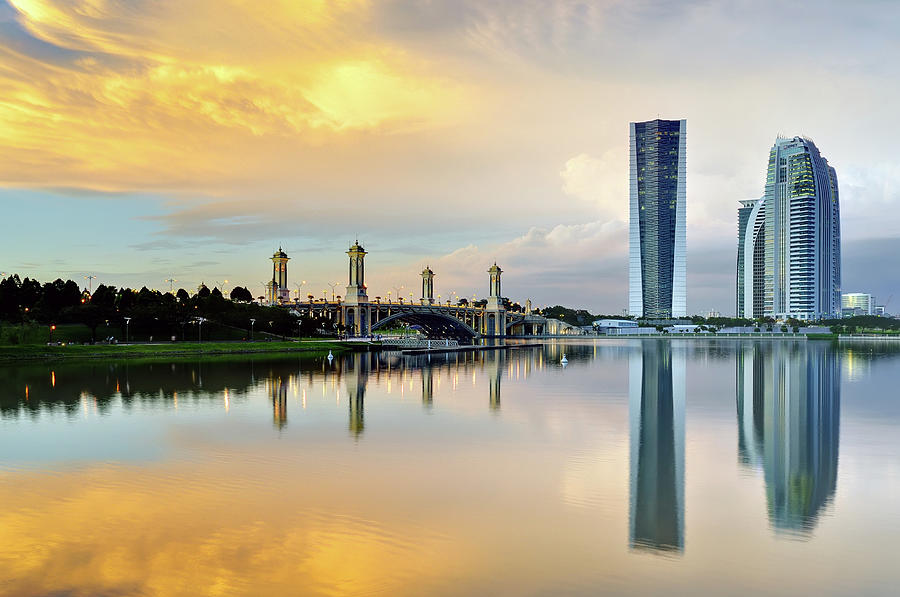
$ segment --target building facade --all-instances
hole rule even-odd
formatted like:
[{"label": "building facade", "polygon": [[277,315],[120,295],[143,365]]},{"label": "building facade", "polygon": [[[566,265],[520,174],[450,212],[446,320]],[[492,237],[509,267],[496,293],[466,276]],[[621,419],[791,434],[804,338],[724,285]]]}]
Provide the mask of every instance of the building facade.
[{"label": "building facade", "polygon": [[801,137],[777,139],[770,152],[767,174],[765,200],[765,242],[764,307],[765,314],[781,320],[791,317],[803,320],[840,316],[841,277],[840,220],[838,185],[835,171],[820,154],[819,150],[811,140]]},{"label": "building facade", "polygon": [[784,138],[779,137],[770,151],[764,197],[756,201],[742,201],[739,213],[736,311],[738,316],[753,318],[766,316],[781,320],[793,317],[804,321],[841,316],[841,249],[839,197],[836,173],[811,140],[803,137]]},{"label": "building facade", "polygon": [[658,120],[630,123],[629,313],[638,317],[667,318],[686,316],[686,120]]},{"label": "building facade", "polygon": [[738,240],[736,286],[736,316],[750,319],[764,317],[763,290],[764,286],[765,242],[765,200],[763,198],[756,200],[743,200],[738,211]]}]

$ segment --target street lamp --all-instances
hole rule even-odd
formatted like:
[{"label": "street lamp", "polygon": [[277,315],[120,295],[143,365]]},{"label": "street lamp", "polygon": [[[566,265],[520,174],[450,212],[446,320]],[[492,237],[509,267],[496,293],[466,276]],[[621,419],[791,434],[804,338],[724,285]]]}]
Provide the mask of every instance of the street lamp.
[{"label": "street lamp", "polygon": [[251,332],[250,336],[251,342],[253,339],[253,329],[256,319],[254,318],[249,319],[251,326]]},{"label": "street lamp", "polygon": [[170,283],[170,293],[174,293],[174,283],[178,280],[173,278],[175,277],[172,277],[167,279],[164,281]]},{"label": "street lamp", "polygon": [[124,320],[126,324],[126,344],[128,343],[129,339],[129,328],[131,317],[125,317]]},{"label": "street lamp", "polygon": [[335,288],[340,285],[339,281],[334,283],[328,283],[332,290],[332,302],[334,302],[335,298]]},{"label": "street lamp", "polygon": [[51,324],[49,327],[49,342],[52,343],[53,341],[53,332],[56,328],[55,324]]}]

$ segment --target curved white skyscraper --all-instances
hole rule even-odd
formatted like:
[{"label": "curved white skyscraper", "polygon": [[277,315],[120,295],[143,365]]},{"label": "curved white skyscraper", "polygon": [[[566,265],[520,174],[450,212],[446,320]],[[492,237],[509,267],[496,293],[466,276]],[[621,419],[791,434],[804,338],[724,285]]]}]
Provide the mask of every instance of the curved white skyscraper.
[{"label": "curved white skyscraper", "polygon": [[755,203],[745,202],[739,212],[739,248],[737,300],[738,315],[745,317],[769,316],[778,319],[794,318],[808,320],[841,316],[841,252],[839,196],[836,174],[811,140],[803,137],[783,138],[779,137],[770,151],[764,197]]},{"label": "curved white skyscraper", "polygon": [[686,120],[657,120],[630,123],[629,313],[637,317],[660,318],[685,317],[686,310]]}]

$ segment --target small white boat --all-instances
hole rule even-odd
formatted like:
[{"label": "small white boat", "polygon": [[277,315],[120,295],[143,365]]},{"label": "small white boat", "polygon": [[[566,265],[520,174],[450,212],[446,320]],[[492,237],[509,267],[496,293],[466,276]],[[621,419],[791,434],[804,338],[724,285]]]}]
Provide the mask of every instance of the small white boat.
[{"label": "small white boat", "polygon": [[565,367],[568,363],[568,360],[566,354],[564,353],[561,360],[560,359],[560,364]]}]

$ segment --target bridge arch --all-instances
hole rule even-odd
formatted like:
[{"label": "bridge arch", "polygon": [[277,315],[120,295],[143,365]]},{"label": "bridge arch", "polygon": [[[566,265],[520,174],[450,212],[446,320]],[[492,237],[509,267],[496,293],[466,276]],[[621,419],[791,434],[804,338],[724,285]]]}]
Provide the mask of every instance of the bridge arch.
[{"label": "bridge arch", "polygon": [[420,326],[428,339],[441,339],[450,338],[465,342],[469,342],[478,336],[477,332],[470,326],[461,320],[446,314],[432,311],[403,311],[381,319],[371,327],[373,331],[387,327],[393,322],[401,322]]}]

